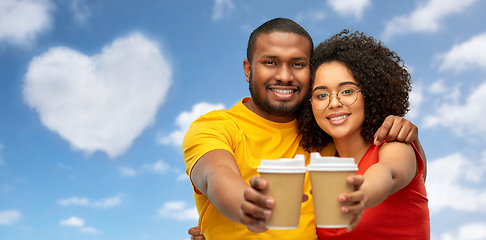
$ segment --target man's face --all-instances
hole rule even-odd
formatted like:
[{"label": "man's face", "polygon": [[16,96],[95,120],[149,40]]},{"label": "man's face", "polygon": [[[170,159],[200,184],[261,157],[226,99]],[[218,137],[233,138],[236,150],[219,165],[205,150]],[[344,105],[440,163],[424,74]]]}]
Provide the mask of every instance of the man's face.
[{"label": "man's face", "polygon": [[306,37],[293,33],[273,32],[269,34],[262,34],[256,39],[251,68],[249,63],[245,64],[245,72],[247,76],[247,80],[250,84],[250,92],[254,103],[260,110],[267,114],[280,117],[293,116],[295,112],[304,99],[309,88],[310,76],[310,43]]}]

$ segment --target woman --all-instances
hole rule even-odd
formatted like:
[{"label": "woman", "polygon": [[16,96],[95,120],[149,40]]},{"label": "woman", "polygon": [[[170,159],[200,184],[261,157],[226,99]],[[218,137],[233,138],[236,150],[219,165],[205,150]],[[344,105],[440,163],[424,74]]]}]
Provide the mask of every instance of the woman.
[{"label": "woman", "polygon": [[364,182],[358,191],[350,194],[364,194],[362,202],[365,209],[358,226],[348,234],[345,229],[332,229],[318,228],[319,239],[430,239],[430,224],[426,194],[423,177],[424,163],[413,145],[399,142],[387,142],[379,146],[373,145],[373,135],[388,115],[402,116],[409,110],[408,94],[411,89],[410,76],[399,56],[372,38],[360,33],[345,30],[321,43],[315,50],[312,59],[312,87],[309,98],[298,118],[299,132],[302,136],[301,146],[310,151],[318,151],[333,141],[340,157],[353,157],[358,165],[358,174],[363,175]]}]

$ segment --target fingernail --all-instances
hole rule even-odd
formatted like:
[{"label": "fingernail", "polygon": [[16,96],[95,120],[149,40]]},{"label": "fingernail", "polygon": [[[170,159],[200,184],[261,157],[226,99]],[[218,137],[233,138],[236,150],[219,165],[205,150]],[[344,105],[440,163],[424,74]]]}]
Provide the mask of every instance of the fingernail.
[{"label": "fingernail", "polygon": [[346,197],[345,196],[341,196],[340,195],[339,200],[342,202],[346,201]]},{"label": "fingernail", "polygon": [[271,213],[271,211],[269,210],[264,210],[263,213],[264,217],[266,218],[270,217]]},{"label": "fingernail", "polygon": [[343,213],[348,213],[349,211],[349,209],[345,207],[341,210],[343,210]]}]

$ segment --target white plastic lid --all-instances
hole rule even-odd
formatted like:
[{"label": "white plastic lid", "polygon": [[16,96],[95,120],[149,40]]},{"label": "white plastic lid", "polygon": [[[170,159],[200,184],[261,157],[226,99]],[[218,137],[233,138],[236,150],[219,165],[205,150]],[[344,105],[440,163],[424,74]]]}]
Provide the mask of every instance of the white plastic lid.
[{"label": "white plastic lid", "polygon": [[298,154],[293,158],[284,158],[273,160],[268,160],[262,159],[260,165],[257,170],[257,172],[266,173],[304,173],[308,170],[305,165],[305,158],[303,154]]},{"label": "white plastic lid", "polygon": [[359,169],[355,163],[354,158],[329,157],[323,157],[317,152],[313,152],[315,153],[311,153],[311,159],[310,164],[306,167],[310,171],[356,171]]}]

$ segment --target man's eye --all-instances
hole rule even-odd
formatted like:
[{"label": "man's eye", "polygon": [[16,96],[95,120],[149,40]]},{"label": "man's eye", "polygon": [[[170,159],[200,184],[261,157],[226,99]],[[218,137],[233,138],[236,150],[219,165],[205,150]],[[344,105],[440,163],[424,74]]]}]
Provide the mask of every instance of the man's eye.
[{"label": "man's eye", "polygon": [[276,65],[276,63],[272,61],[265,61],[264,64],[267,65]]},{"label": "man's eye", "polygon": [[301,63],[294,63],[293,66],[302,67],[305,65]]}]

